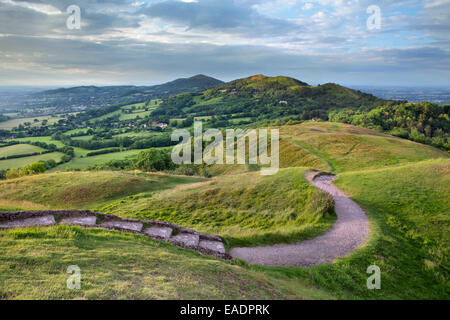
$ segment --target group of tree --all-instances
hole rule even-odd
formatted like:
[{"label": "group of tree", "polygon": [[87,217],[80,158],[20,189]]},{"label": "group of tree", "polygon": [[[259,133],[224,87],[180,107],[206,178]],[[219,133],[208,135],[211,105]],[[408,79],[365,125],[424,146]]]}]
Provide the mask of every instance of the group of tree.
[{"label": "group of tree", "polygon": [[450,151],[449,133],[450,131],[450,105],[439,105],[427,102],[422,102],[418,103],[403,103],[399,105],[387,105],[373,109],[369,111],[349,109],[331,112],[329,115],[331,121],[346,123],[358,126],[374,129],[417,142],[432,145],[436,147]]},{"label": "group of tree", "polygon": [[153,148],[140,152],[135,158],[122,160],[112,160],[108,162],[91,167],[90,170],[140,170],[146,172],[165,172],[174,174],[193,175],[201,175],[207,177],[211,176],[205,164],[197,165],[183,165],[185,164],[178,165],[174,164],[171,158],[171,149],[162,149]]},{"label": "group of tree", "polygon": [[173,142],[169,133],[164,133],[147,136],[137,136],[133,137],[131,136],[117,137],[110,139],[102,139],[94,138],[90,140],[76,140],[66,135],[59,133],[52,135],[53,140],[58,140],[68,146],[77,147],[89,150],[95,150],[108,148],[112,148],[145,149],[156,147],[166,147],[174,145],[177,142]]}]

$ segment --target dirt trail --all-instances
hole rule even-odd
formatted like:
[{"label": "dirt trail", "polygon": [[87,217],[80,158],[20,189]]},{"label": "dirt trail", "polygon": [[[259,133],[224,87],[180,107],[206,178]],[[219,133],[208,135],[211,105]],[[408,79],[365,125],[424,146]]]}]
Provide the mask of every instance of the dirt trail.
[{"label": "dirt trail", "polygon": [[345,194],[332,184],[336,177],[331,175],[324,175],[316,178],[310,182],[318,188],[330,194],[333,198],[335,202],[335,209],[337,216],[337,221],[327,233],[321,236],[295,244],[289,245],[280,245],[238,248],[231,248],[230,255],[235,258],[240,258],[246,261],[250,264],[254,264],[270,266],[299,266],[306,267],[327,262],[332,262],[335,258],[346,256],[355,249],[363,244],[368,236],[369,230],[367,217],[364,212],[355,202],[348,198]]}]

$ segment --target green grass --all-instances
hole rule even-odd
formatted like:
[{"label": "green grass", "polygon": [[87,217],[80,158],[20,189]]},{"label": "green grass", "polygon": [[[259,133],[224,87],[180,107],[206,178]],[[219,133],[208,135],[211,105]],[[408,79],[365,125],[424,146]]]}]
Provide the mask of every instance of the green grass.
[{"label": "green grass", "polygon": [[32,153],[41,152],[45,151],[45,149],[35,146],[26,144],[16,144],[18,145],[13,145],[0,148],[0,158],[3,157],[11,156],[15,155],[32,154]]},{"label": "green grass", "polygon": [[83,135],[85,136],[80,136],[72,137],[72,140],[78,141],[82,140],[80,141],[87,141],[92,139],[93,137],[93,135]]},{"label": "green grass", "polygon": [[63,155],[62,153],[58,152],[52,152],[54,153],[50,153],[39,155],[20,158],[4,160],[0,160],[0,170],[4,170],[14,168],[21,168],[32,163],[40,161],[46,161],[52,159],[58,162],[60,161]]},{"label": "green grass", "polygon": [[64,133],[65,135],[70,136],[72,134],[87,134],[88,128],[83,128],[81,129],[75,129],[68,131]]},{"label": "green grass", "polygon": [[29,137],[12,139],[13,141],[26,142],[43,142],[47,144],[52,144],[56,145],[57,148],[62,148],[66,146],[60,141],[51,139],[51,136],[44,136],[42,137]]},{"label": "green grass", "polygon": [[448,153],[425,145],[379,133],[375,131],[349,125],[326,122],[306,122],[299,125],[280,127],[280,136],[298,145],[327,164],[329,171],[338,172],[350,171],[360,169],[382,167],[421,161],[428,159],[439,158],[448,158]]},{"label": "green grass", "polygon": [[150,111],[134,112],[129,114],[123,113],[120,115],[119,119],[120,121],[129,120],[133,120],[137,118],[138,116],[143,119],[151,114],[152,110],[148,110]]},{"label": "green grass", "polygon": [[[143,150],[127,150],[127,151],[111,153],[94,156],[81,158],[76,157],[72,161],[59,165],[51,171],[71,170],[76,169],[86,169],[90,167],[95,165],[104,163],[113,160],[123,160],[127,158],[133,157]],[[78,152],[79,155],[84,155],[94,150],[88,151],[82,151],[85,149],[76,148],[76,153]]]},{"label": "green grass", "polygon": [[[44,116],[39,116],[41,117],[24,118],[20,118],[8,120],[9,121],[0,122],[0,129],[4,129],[9,130],[19,126],[21,124],[23,124],[27,122],[31,123],[31,126],[35,127],[36,126],[40,126],[42,121],[44,120],[48,120],[48,124],[50,124],[54,123],[58,121],[63,118],[58,117]],[[34,119],[38,119],[40,121],[38,122],[34,123]]]},{"label": "green grass", "polygon": [[123,133],[115,135],[114,134],[114,138],[117,137],[147,137],[159,135],[161,133],[153,132],[125,132],[127,133]]},{"label": "green grass", "polygon": [[[49,228],[31,228],[0,232],[0,299],[187,299],[323,299],[332,297],[320,290],[304,285],[301,281],[270,276],[241,266],[198,254],[192,251],[179,248],[138,235],[98,229],[84,229],[80,227],[57,226]],[[81,290],[68,290],[66,283],[70,274],[66,273],[69,265],[77,265],[81,270]]]},{"label": "green grass", "polygon": [[0,199],[4,199],[4,206],[6,201],[12,201],[15,207],[19,201],[25,201],[55,209],[80,208],[89,208],[131,195],[143,192],[154,192],[175,187],[179,185],[199,182],[205,180],[201,178],[180,176],[172,176],[160,174],[131,173],[112,171],[94,171],[92,172],[70,172],[48,173],[32,176],[28,176],[15,179],[0,181]]},{"label": "green grass", "polygon": [[98,206],[92,209],[102,212],[115,214],[120,216],[146,218],[172,222],[201,231],[224,236],[230,246],[270,244],[283,242],[290,243],[313,237],[324,232],[330,228],[335,219],[331,198],[309,185],[303,177],[304,169],[283,169],[275,176],[261,176],[259,172],[252,172],[235,175],[217,177],[207,184],[202,184],[195,187],[182,189],[178,188],[155,193],[142,193],[112,202],[105,206]]},{"label": "green grass", "polygon": [[[77,147],[73,147],[75,156],[75,158],[86,157],[88,153],[106,150],[112,149],[116,149],[114,148],[107,148],[92,150],[85,149]],[[73,161],[77,160],[75,159],[76,160],[71,160]]]},{"label": "green grass", "polygon": [[[332,203],[330,197],[310,186],[303,178],[304,169],[282,169],[276,176],[261,176],[259,172],[251,172],[237,175],[223,176],[208,181],[202,178],[153,174],[102,171],[82,172],[59,172],[19,178],[0,182],[0,197],[4,202],[3,207],[19,207],[21,201],[56,209],[76,208],[85,209],[127,217],[134,217],[172,222],[201,231],[224,236],[230,246],[269,244],[282,242],[289,243],[313,237],[324,232],[330,228],[335,219]],[[13,204],[8,205],[7,200]]]},{"label": "green grass", "polygon": [[[368,242],[350,255],[330,263],[308,268],[247,266],[227,263],[131,234],[121,234],[111,231],[63,227],[9,231],[0,231],[0,271],[0,298],[80,298],[85,299],[208,298],[261,299],[268,298],[415,299],[450,299],[450,227],[450,161],[447,154],[433,148],[381,134],[375,131],[340,124],[308,122],[300,125],[281,127],[280,158],[282,169],[275,176],[261,176],[259,171],[242,173],[242,168],[230,166],[225,175],[209,180],[199,178],[123,172],[60,172],[0,181],[0,210],[82,208],[129,217],[148,218],[173,222],[200,231],[223,235],[229,246],[296,242],[327,231],[335,217],[327,213],[330,208],[329,198],[309,185],[303,178],[304,169],[291,167],[305,166],[340,172],[336,184],[361,206],[368,214],[371,230]],[[69,264],[78,264],[86,275],[84,289],[78,292],[65,290],[66,269]],[[367,269],[371,264],[381,267],[381,290],[367,290]]]},{"label": "green grass", "polygon": [[[339,298],[354,299],[450,299],[450,285],[449,281],[450,269],[449,253],[450,243],[450,160],[433,160],[413,164],[409,164],[392,168],[344,173],[339,176],[336,184],[364,208],[369,217],[371,229],[370,238],[366,245],[349,256],[338,260],[333,264],[325,264],[307,269],[291,268],[275,268],[251,267],[253,269],[304,280],[308,279],[309,283],[327,291]],[[367,276],[366,271],[369,265],[378,265],[381,270],[381,290],[367,290],[366,285]]]}]

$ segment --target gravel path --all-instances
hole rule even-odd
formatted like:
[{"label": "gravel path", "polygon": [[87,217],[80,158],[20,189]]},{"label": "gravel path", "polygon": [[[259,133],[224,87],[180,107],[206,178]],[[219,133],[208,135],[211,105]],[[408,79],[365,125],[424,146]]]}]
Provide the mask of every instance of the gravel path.
[{"label": "gravel path", "polygon": [[364,243],[369,233],[367,217],[364,212],[355,202],[348,198],[345,194],[332,184],[336,177],[330,175],[320,176],[310,182],[318,188],[332,195],[335,202],[335,209],[337,216],[337,221],[327,233],[321,236],[295,244],[289,245],[280,245],[240,248],[231,248],[230,255],[236,258],[240,258],[246,261],[250,264],[254,264],[270,266],[297,266],[306,267],[327,262],[332,262],[335,258],[345,256]]}]

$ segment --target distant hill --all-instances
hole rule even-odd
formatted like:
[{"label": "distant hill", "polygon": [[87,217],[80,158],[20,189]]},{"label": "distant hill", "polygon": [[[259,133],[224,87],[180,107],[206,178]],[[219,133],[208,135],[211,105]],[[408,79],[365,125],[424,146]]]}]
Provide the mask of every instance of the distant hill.
[{"label": "distant hill", "polygon": [[304,82],[292,78],[280,76],[276,77],[269,77],[262,75],[257,75],[246,78],[232,81],[204,91],[199,93],[182,94],[170,97],[163,102],[153,113],[153,115],[180,116],[191,115],[195,116],[226,115],[235,117],[237,113],[241,117],[251,117],[257,119],[273,119],[292,116],[308,119],[315,117],[326,117],[329,111],[335,109],[365,107],[369,109],[388,103],[390,101],[377,98],[372,95],[353,90],[339,85],[330,83],[317,86],[311,86]]},{"label": "distant hill", "polygon": [[193,77],[178,79],[164,84],[152,86],[106,86],[102,87],[92,86],[84,86],[69,88],[63,88],[35,93],[28,97],[26,104],[32,106],[35,104],[41,107],[50,106],[66,107],[74,105],[97,106],[105,106],[115,104],[121,104],[138,102],[142,102],[150,99],[165,98],[175,94],[186,92],[197,92],[223,84],[222,81],[203,75],[197,75]]}]

